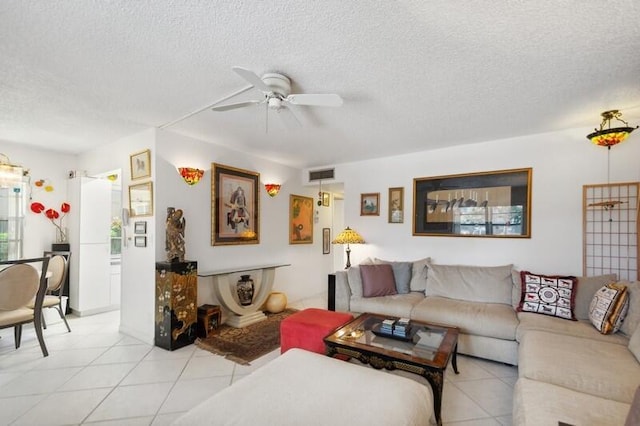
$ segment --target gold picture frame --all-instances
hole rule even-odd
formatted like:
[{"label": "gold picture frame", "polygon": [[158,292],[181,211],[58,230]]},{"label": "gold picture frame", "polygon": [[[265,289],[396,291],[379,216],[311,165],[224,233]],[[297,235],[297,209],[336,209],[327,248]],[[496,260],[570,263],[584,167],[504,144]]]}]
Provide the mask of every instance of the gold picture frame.
[{"label": "gold picture frame", "polygon": [[404,187],[395,187],[393,188],[389,188],[388,211],[388,223],[404,223]]},{"label": "gold picture frame", "polygon": [[151,165],[150,150],[149,149],[130,155],[130,166],[131,180],[136,180],[151,177]]},{"label": "gold picture frame", "polygon": [[259,191],[260,173],[228,166],[212,162],[211,189],[211,212],[212,228],[211,245],[226,245],[259,244],[260,228],[260,203]]},{"label": "gold picture frame", "polygon": [[153,216],[153,187],[152,182],[148,182],[129,186],[129,213],[131,218],[132,217]]},{"label": "gold picture frame", "polygon": [[361,193],[360,214],[362,216],[379,216],[380,214],[379,202],[380,198],[380,193]]},{"label": "gold picture frame", "polygon": [[325,207],[329,207],[330,205],[330,193],[328,192],[322,192],[322,206]]},{"label": "gold picture frame", "polygon": [[510,238],[531,238],[531,192],[532,168],[504,170],[421,178],[415,178],[413,185],[413,236],[448,236]]},{"label": "gold picture frame", "polygon": [[314,202],[313,198],[299,195],[290,194],[289,221],[289,244],[313,244],[313,228]]}]

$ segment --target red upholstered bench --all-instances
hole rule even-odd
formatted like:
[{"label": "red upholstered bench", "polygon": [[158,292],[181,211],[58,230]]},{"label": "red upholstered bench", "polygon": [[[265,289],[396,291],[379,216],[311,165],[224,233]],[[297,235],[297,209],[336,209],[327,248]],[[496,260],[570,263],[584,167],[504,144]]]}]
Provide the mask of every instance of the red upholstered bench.
[{"label": "red upholstered bench", "polygon": [[295,348],[299,348],[322,354],[326,353],[323,338],[328,335],[335,329],[353,319],[353,314],[337,312],[313,308],[309,308],[289,316],[282,321],[280,327],[281,353],[285,353],[288,349]]}]

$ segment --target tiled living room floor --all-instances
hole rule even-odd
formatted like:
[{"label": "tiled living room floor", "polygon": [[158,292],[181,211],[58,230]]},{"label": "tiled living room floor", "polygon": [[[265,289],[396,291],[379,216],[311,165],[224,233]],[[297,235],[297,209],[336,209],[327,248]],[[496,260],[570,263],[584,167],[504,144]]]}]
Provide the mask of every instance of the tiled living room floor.
[{"label": "tiled living room floor", "polygon": [[[257,360],[250,366],[241,366],[192,345],[172,352],[155,347],[119,333],[119,311],[85,317],[68,316],[72,332],[68,333],[61,322],[50,325],[44,334],[50,356],[43,359],[32,326],[23,329],[22,347],[14,350],[13,329],[0,330],[0,425],[74,425],[87,424],[110,425],[168,425],[179,415],[207,397],[228,386],[279,355],[277,350]],[[517,377],[517,368],[465,356],[458,356],[460,375],[454,375],[450,368],[446,372],[442,412],[445,425],[511,425],[512,390]],[[326,307],[326,298],[319,297],[300,302],[292,308]]]}]

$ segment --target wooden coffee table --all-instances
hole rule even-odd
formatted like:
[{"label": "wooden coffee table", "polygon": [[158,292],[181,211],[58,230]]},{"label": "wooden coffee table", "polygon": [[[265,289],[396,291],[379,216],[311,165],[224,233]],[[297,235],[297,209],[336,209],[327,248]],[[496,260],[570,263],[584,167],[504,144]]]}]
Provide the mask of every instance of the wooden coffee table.
[{"label": "wooden coffee table", "polygon": [[438,425],[442,424],[441,411],[444,372],[450,360],[454,371],[458,375],[457,362],[457,345],[459,330],[453,327],[411,320],[412,327],[416,329],[415,335],[409,340],[400,340],[381,336],[374,333],[384,319],[397,319],[399,318],[378,314],[364,313],[324,338],[327,356],[345,355],[356,359],[377,369],[402,370],[422,376],[431,384],[433,391],[434,412]]}]

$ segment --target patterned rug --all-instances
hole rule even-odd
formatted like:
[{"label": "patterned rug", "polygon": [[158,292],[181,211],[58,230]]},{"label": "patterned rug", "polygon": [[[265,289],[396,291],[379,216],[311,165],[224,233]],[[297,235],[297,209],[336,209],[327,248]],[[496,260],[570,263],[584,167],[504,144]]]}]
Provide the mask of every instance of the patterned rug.
[{"label": "patterned rug", "polygon": [[198,347],[216,354],[221,355],[230,360],[242,365],[250,365],[250,362],[276,349],[280,346],[280,322],[285,318],[298,311],[293,309],[286,309],[282,312],[277,314],[272,314],[265,312],[267,319],[243,328],[236,328],[226,325],[220,326],[215,332],[204,339],[198,338],[195,343]]}]

